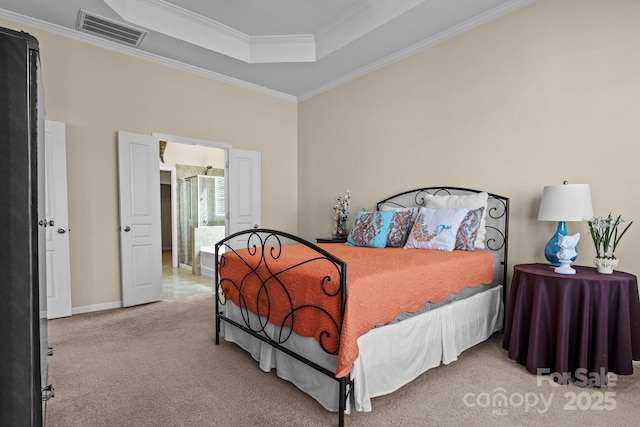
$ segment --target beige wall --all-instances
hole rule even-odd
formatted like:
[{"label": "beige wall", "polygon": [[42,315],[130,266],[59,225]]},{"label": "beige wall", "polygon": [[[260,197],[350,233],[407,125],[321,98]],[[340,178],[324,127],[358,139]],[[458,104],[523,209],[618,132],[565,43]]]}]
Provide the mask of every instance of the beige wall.
[{"label": "beige wall", "polygon": [[[262,225],[296,233],[310,239],[331,234],[332,210],[336,197],[351,189],[352,212],[398,192],[426,185],[452,185],[485,189],[511,198],[510,264],[543,261],[542,249],[556,225],[535,220],[543,186],[562,182],[591,183],[595,214],[620,213],[630,220],[640,220],[637,162],[640,152],[640,129],[636,123],[640,113],[640,57],[638,53],[640,3],[635,0],[540,0],[533,5],[401,61],[295,105],[290,102],[130,56],[0,20],[2,26],[30,32],[40,40],[48,119],[66,122],[73,307],[81,307],[120,301],[116,134],[118,130],[149,134],[156,132],[230,144],[236,148],[262,151]],[[640,222],[633,225],[617,252],[621,269],[640,275]],[[569,233],[581,232],[578,263],[589,265],[594,254],[584,223],[568,223]]]},{"label": "beige wall", "polygon": [[297,232],[297,107],[295,103],[201,76],[10,22],[0,21],[0,25],[33,34],[40,42],[47,119],[66,122],[72,293],[73,307],[84,307],[120,301],[120,276],[116,133],[121,130],[149,135],[153,132],[225,143],[237,148],[260,151],[262,155],[262,222],[264,226]]},{"label": "beige wall", "polygon": [[[536,221],[543,186],[568,182],[591,184],[595,215],[618,214],[635,221],[616,253],[620,260],[619,269],[640,274],[640,208],[638,163],[640,148],[640,56],[638,52],[640,4],[637,0],[540,0],[533,5],[299,104],[299,234],[308,238],[330,235],[334,200],[348,188],[352,196],[352,212],[398,192],[422,186],[449,185],[485,189],[511,198],[510,263],[544,262],[543,248],[557,224]],[[580,232],[578,263],[590,265],[595,254],[586,223],[567,223],[568,233]]]}]

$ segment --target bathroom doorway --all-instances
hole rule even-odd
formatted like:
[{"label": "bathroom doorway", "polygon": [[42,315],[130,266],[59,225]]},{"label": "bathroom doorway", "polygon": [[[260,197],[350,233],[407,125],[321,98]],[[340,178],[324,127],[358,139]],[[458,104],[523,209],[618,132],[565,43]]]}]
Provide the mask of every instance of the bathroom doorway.
[{"label": "bathroom doorway", "polygon": [[213,293],[214,280],[201,274],[200,259],[200,247],[213,245],[225,236],[226,225],[225,186],[225,149],[177,142],[167,141],[161,157],[160,183],[161,198],[163,299],[183,298],[188,296]]}]

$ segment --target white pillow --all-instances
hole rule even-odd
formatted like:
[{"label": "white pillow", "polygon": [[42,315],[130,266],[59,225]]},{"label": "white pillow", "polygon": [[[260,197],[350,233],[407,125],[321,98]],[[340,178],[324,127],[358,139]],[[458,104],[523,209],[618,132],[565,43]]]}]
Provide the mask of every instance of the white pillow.
[{"label": "white pillow", "polygon": [[404,247],[409,249],[413,248],[418,249],[433,249],[447,251],[452,251],[455,247],[457,233],[461,223],[470,210],[466,208],[435,209],[421,207]]},{"label": "white pillow", "polygon": [[488,192],[481,192],[467,195],[437,195],[425,194],[425,207],[430,208],[466,208],[470,210],[474,210],[479,208],[484,207],[479,230],[473,247],[482,249],[485,248],[484,242],[486,231],[485,227],[486,223],[486,217],[488,209]]}]

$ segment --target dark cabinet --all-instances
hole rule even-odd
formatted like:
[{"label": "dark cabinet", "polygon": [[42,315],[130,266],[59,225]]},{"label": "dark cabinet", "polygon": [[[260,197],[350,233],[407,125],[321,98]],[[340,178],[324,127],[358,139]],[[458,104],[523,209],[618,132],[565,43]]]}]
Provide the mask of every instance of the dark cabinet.
[{"label": "dark cabinet", "polygon": [[48,357],[45,254],[44,173],[44,108],[38,40],[26,33],[0,28],[0,175],[1,179],[0,192],[0,424],[10,426],[40,426],[44,424],[43,410],[47,395],[47,361]]}]

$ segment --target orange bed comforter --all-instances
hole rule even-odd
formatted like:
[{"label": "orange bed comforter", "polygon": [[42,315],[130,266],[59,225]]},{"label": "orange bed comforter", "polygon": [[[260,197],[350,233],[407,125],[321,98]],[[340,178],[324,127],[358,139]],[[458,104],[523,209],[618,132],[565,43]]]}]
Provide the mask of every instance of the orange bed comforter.
[{"label": "orange bed comforter", "polygon": [[[493,256],[485,251],[443,251],[395,248],[375,249],[331,244],[319,246],[346,262],[347,266],[346,304],[341,334],[330,319],[339,319],[340,300],[321,291],[323,285],[330,295],[339,287],[339,272],[326,261],[307,262],[293,268],[289,267],[311,258],[318,257],[318,253],[303,245],[282,246],[282,255],[277,259],[268,259],[267,263],[260,261],[260,253],[251,257],[246,250],[225,253],[220,264],[220,284],[227,298],[239,306],[267,318],[272,324],[287,326],[301,336],[314,337],[329,351],[337,353],[336,378],[348,375],[358,355],[357,339],[378,324],[392,321],[401,312],[414,312],[427,302],[438,303],[452,293],[457,293],[465,288],[490,283],[493,278]],[[321,306],[323,310],[309,309],[309,305]],[[291,316],[292,307],[296,315]]]}]

